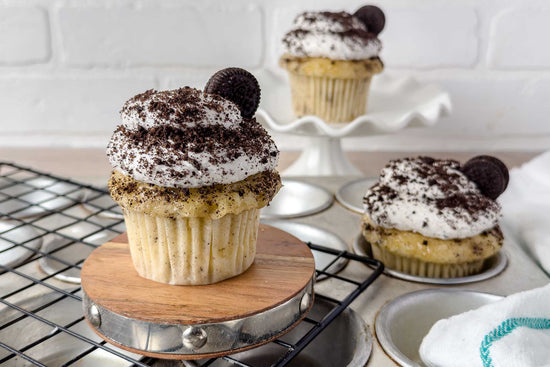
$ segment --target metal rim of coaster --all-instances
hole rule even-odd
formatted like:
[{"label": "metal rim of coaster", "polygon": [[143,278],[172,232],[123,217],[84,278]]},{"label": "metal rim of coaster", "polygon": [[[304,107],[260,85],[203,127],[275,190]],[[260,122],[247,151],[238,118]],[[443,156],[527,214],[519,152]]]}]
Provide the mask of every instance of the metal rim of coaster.
[{"label": "metal rim of coaster", "polygon": [[233,278],[208,286],[176,286],[159,283],[140,277],[133,267],[126,236],[122,235],[96,249],[85,262],[82,271],[83,306],[86,319],[96,333],[110,343],[137,354],[166,359],[197,359],[218,357],[239,352],[267,343],[289,331],[306,316],[312,306],[314,297],[313,290],[315,270],[313,257],[308,246],[288,233],[272,227],[260,224],[255,262],[246,272]]}]

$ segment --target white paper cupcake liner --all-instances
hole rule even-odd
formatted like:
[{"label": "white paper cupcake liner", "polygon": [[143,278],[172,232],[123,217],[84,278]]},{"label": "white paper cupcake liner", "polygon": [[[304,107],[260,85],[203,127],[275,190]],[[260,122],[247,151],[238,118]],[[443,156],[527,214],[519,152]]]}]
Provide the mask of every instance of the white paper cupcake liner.
[{"label": "white paper cupcake liner", "polygon": [[375,244],[371,244],[372,252],[374,258],[384,263],[386,267],[400,272],[416,276],[435,278],[450,278],[463,277],[479,273],[483,270],[484,259],[460,264],[445,264],[422,261],[418,259],[405,257],[391,253]]},{"label": "white paper cupcake liner", "polygon": [[201,218],[168,218],[151,216],[142,212],[124,210],[125,219],[132,258],[136,270],[142,277],[163,283],[178,285],[201,285],[215,283],[242,273],[254,262],[259,222],[259,209],[252,209],[236,215],[230,213],[219,219]]},{"label": "white paper cupcake liner", "polygon": [[321,118],[327,122],[349,122],[357,117],[366,113],[367,99],[372,77],[357,79],[342,79],[325,77],[311,76],[290,72],[289,73],[293,108],[296,116],[315,115]]}]

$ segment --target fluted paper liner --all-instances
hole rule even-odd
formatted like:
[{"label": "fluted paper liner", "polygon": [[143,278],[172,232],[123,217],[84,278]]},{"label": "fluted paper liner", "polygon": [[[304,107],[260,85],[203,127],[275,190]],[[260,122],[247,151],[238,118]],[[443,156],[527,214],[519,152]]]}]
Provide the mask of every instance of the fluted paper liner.
[{"label": "fluted paper liner", "polygon": [[289,71],[289,77],[291,89],[292,103],[294,111],[297,116],[315,115],[327,122],[350,122],[357,117],[365,114],[366,110],[368,93],[372,77],[357,79],[345,79],[305,75]]},{"label": "fluted paper liner", "polygon": [[124,213],[132,259],[136,270],[142,277],[166,284],[183,285],[201,285],[214,283],[243,273],[254,261],[259,222],[259,209],[246,210],[238,214],[228,214],[219,219],[196,217],[171,218],[151,216],[146,213],[124,209]]},{"label": "fluted paper liner", "polygon": [[372,253],[374,258],[384,263],[387,268],[411,275],[423,277],[438,278],[449,278],[464,277],[482,272],[484,260],[479,260],[458,264],[446,264],[423,261],[415,258],[410,258],[394,254],[386,250],[375,244],[371,244]]}]

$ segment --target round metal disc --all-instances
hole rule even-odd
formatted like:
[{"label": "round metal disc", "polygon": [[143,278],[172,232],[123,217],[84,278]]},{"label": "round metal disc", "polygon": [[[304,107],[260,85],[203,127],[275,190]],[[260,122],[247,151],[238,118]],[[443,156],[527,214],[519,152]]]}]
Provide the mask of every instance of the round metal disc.
[{"label": "round metal disc", "polygon": [[[109,352],[99,348],[91,353],[86,353],[90,345],[62,331],[54,337],[46,340],[33,347],[32,357],[47,366],[62,366],[81,353],[85,354],[75,364],[80,367],[90,367],[105,366],[122,367],[135,365],[131,362],[123,359]],[[50,290],[44,287],[25,299],[14,302],[17,306],[30,311],[35,310],[49,303],[55,304],[41,309],[39,316],[62,325],[74,322],[82,317],[82,304],[76,300],[56,292],[44,293]],[[5,325],[19,318],[21,319],[0,331],[0,339],[16,349],[20,349],[52,333],[58,332],[58,329],[42,322],[35,321],[33,317],[21,318],[22,313],[10,307],[4,307],[0,312],[0,324]],[[97,340],[97,337],[84,320],[72,326],[72,331],[90,339]],[[27,366],[33,364],[16,358],[7,361],[5,365],[10,366]],[[143,357],[120,349],[116,349],[117,352],[138,360]],[[12,353],[8,350],[0,347],[0,358],[4,358]],[[112,350],[116,348],[108,346]]]},{"label": "round metal disc", "polygon": [[[495,255],[491,257],[485,262],[483,271],[477,274],[463,277],[449,278],[434,278],[417,276],[404,273],[394,270],[386,268],[384,270],[385,274],[401,279],[420,283],[446,285],[466,284],[485,280],[493,277],[501,273],[506,268],[508,261],[508,259],[504,251],[501,250]],[[372,257],[371,247],[360,233],[353,242],[353,249],[357,255]]]},{"label": "round metal disc", "polygon": [[[356,313],[350,308],[346,308],[338,317],[301,352],[287,365],[291,367],[306,366],[327,367],[331,366],[360,367],[365,366],[372,352],[372,336],[369,328],[361,316]],[[231,356],[241,362],[251,366],[271,366],[281,355],[282,351],[280,347],[273,342],[250,350]],[[320,320],[334,307],[334,303],[322,299],[316,298],[312,309],[308,315],[309,319]],[[293,345],[310,330],[311,324],[302,322],[286,335],[279,339]],[[185,367],[196,367],[204,365],[205,360],[197,361],[182,361]],[[214,364],[219,367],[234,367],[232,361],[218,360]]]},{"label": "round metal disc", "polygon": [[0,213],[10,214],[13,218],[23,218],[45,214],[50,211],[62,209],[82,200],[85,194],[84,190],[80,189],[75,185],[44,177],[40,177],[14,185],[5,187],[0,190],[0,194],[7,196],[17,196],[17,198],[13,198],[0,203]]},{"label": "round metal disc", "polygon": [[[0,264],[7,267],[12,267],[22,262],[34,254],[36,254],[31,249],[38,250],[42,244],[42,238],[37,236],[40,234],[30,226],[26,225],[20,226],[21,224],[14,221],[0,221]],[[16,245],[21,244],[26,247]]]},{"label": "round metal disc", "polygon": [[298,217],[310,215],[317,213],[331,206],[334,199],[332,193],[322,187],[312,184],[293,180],[283,179],[281,183],[284,185],[268,206],[262,209],[260,213],[260,218],[273,219],[281,219]]},{"label": "round metal disc", "polygon": [[376,335],[381,345],[388,355],[401,366],[408,367],[421,367],[425,366],[421,361],[418,350],[424,337],[437,321],[468,311],[499,300],[503,297],[487,293],[474,291],[451,289],[430,289],[412,292],[396,298],[384,306],[379,312],[375,321],[375,327]]},{"label": "round metal disc", "polygon": [[[82,204],[83,208],[92,213],[97,215],[98,217],[110,219],[124,219],[122,208],[108,195],[98,195],[98,193],[89,191],[86,196],[99,197],[95,198],[91,198],[84,201],[86,202]],[[102,189],[106,189],[106,187]]]},{"label": "round metal disc", "polygon": [[[324,229],[302,223],[278,220],[263,220],[261,222],[280,229],[291,234],[304,242],[310,242],[314,244],[330,248],[335,250],[344,251],[348,250],[346,243],[340,237],[333,233]],[[323,252],[312,250],[315,261],[316,270],[322,270],[334,274],[340,271],[346,266],[348,259],[344,258],[339,259],[331,265],[336,256]],[[322,273],[317,278],[318,281],[327,277]]]},{"label": "round metal disc", "polygon": [[364,212],[363,203],[362,201],[365,194],[368,189],[377,182],[378,178],[374,178],[365,178],[349,182],[345,184],[339,188],[335,195],[336,199],[341,205],[350,210],[358,213],[363,214]]},{"label": "round metal disc", "polygon": [[[65,238],[58,236],[49,238],[43,246],[42,251],[51,254],[52,257],[43,257],[39,259],[39,265],[44,272],[50,275],[58,272],[70,266],[68,264],[81,264],[96,247],[77,242],[73,242]],[[80,284],[80,268],[71,267],[70,268],[54,276],[59,280],[71,283]],[[110,231],[104,231],[85,238],[85,242],[101,245],[117,235],[117,233]],[[78,238],[81,236],[74,236]]]}]

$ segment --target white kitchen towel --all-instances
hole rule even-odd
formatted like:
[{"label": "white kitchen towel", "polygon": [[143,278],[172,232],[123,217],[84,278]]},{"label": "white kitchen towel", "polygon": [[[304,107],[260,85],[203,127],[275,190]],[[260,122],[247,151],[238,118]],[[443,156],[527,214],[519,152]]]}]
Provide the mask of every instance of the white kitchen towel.
[{"label": "white kitchen towel", "polygon": [[428,367],[550,367],[550,284],[543,287],[511,295],[501,300],[481,307],[477,309],[436,322],[424,339],[420,347],[420,357]]},{"label": "white kitchen towel", "polygon": [[525,249],[540,265],[550,275],[550,151],[538,156],[529,162],[510,171],[510,179],[508,187],[498,200],[502,204],[503,212],[503,218],[502,222],[512,233]]}]

